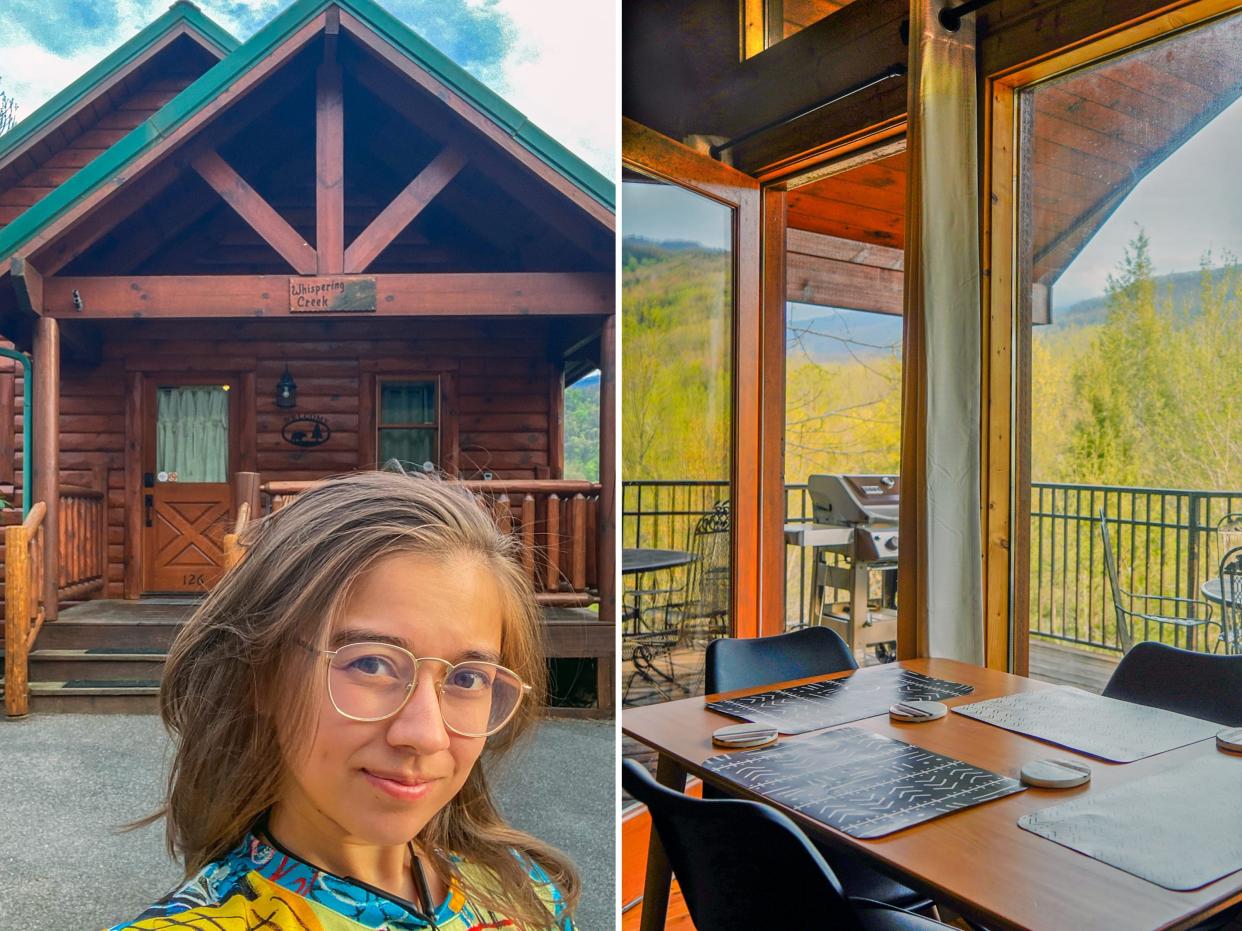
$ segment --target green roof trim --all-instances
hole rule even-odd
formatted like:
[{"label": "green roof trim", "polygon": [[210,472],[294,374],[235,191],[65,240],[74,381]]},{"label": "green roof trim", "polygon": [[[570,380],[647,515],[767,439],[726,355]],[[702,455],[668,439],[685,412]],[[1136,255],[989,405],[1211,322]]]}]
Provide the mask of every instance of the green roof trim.
[{"label": "green roof trim", "polygon": [[208,45],[215,46],[223,57],[238,47],[238,41],[205,15],[190,0],[178,0],[167,11],[116,49],[66,88],[55,95],[0,137],[0,160],[4,159],[47,125],[56,121],[82,104],[98,84],[125,68],[144,54],[171,30],[181,24],[191,27]]},{"label": "green roof trim", "polygon": [[0,262],[4,262],[18,247],[172,131],[266,57],[323,10],[335,4],[358,19],[508,132],[516,141],[609,210],[615,211],[616,185],[527,120],[525,116],[372,0],[297,0],[180,93],[174,99],[0,231]]}]

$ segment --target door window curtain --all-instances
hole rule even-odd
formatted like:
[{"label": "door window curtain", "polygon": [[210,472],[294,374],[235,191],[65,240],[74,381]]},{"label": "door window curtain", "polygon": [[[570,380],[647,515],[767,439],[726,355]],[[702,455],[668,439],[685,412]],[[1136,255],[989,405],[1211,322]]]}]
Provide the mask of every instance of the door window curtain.
[{"label": "door window curtain", "polygon": [[228,445],[228,392],[221,386],[195,386],[191,387],[159,388],[157,396],[157,470],[161,473],[175,473],[177,482],[221,483],[227,481]]},{"label": "door window curtain", "polygon": [[980,466],[981,314],[976,92],[977,78],[973,16],[966,16],[957,32],[948,31],[937,19],[942,0],[916,0],[911,6],[910,42],[905,330],[907,360],[904,366],[901,517],[903,570],[898,578],[902,615],[899,655],[944,657],[980,664],[984,661],[980,519]]}]

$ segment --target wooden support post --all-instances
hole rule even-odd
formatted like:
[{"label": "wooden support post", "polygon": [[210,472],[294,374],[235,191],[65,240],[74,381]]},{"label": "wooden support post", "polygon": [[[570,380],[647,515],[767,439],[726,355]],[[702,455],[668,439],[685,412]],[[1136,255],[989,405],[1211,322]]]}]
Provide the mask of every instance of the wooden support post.
[{"label": "wooden support post", "polygon": [[34,379],[33,502],[45,501],[43,596],[47,621],[55,620],[58,616],[59,542],[59,404],[60,360],[59,321],[41,316],[35,324],[33,364]]},{"label": "wooden support post", "polygon": [[127,372],[125,420],[125,517],[123,597],[127,599],[139,599],[142,589],[142,565],[144,549],[144,495],[142,467],[142,449],[144,425],[143,395],[144,381],[142,372]]},{"label": "wooden support post", "polygon": [[234,506],[239,507],[245,502],[249,507],[248,519],[253,522],[262,516],[260,485],[260,475],[256,472],[237,472],[234,478],[235,495]]},{"label": "wooden support post", "polygon": [[108,571],[108,520],[109,468],[105,462],[94,463],[91,469],[93,487],[101,491],[102,495],[98,517],[98,524],[96,530],[95,551],[91,556],[92,561],[97,561],[98,571],[101,580],[100,597],[107,597]]},{"label": "wooden support post", "polygon": [[601,620],[612,625],[617,623],[615,580],[616,570],[616,473],[617,467],[616,422],[616,315],[605,318],[600,339],[600,444],[599,454],[600,490],[598,524],[598,556],[599,616]]},{"label": "wooden support post", "polygon": [[[344,154],[343,105],[341,69],[336,60],[336,34],[325,34],[325,57],[317,72],[316,109],[316,238],[317,270],[320,275],[341,274],[344,266]],[[339,28],[339,23],[330,19],[327,29]]]},{"label": "wooden support post", "polygon": [[10,717],[23,716],[28,713],[28,691],[26,637],[30,613],[29,558],[25,526],[19,525],[5,528],[5,712]]}]

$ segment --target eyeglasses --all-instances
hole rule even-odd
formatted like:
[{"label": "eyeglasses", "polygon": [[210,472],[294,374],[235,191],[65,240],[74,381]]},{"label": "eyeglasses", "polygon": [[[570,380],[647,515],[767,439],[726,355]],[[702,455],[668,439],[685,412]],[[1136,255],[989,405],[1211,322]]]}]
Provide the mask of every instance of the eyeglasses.
[{"label": "eyeglasses", "polygon": [[436,685],[443,722],[448,729],[461,736],[484,737],[494,735],[513,718],[525,693],[532,689],[513,671],[494,663],[473,660],[455,664],[437,657],[417,657],[403,648],[392,644],[373,642],[356,642],[323,653],[328,657],[328,692],[335,709],[345,717],[359,721],[379,721],[395,715],[403,708],[415,690],[420,664],[440,663],[447,669]]}]

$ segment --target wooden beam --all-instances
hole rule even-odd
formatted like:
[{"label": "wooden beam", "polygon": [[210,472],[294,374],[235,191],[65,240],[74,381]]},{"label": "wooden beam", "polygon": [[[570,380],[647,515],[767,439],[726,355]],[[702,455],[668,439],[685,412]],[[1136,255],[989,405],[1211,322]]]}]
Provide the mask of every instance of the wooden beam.
[{"label": "wooden beam", "polygon": [[412,180],[354,241],[345,252],[344,261],[345,271],[350,274],[363,272],[374,260],[422,211],[431,201],[457,174],[466,163],[465,156],[456,148],[446,147]]},{"label": "wooden beam", "polygon": [[[787,299],[795,302],[897,315],[903,312],[904,280],[901,251],[872,245],[852,244],[856,248],[849,249],[849,241],[823,235],[804,233],[796,239],[791,235],[786,257]],[[806,242],[809,236],[816,236],[820,242]],[[884,264],[870,264],[867,257]],[[853,252],[856,258],[844,258]],[[874,252],[884,248],[884,255]],[[891,267],[895,258],[897,267]]]},{"label": "wooden beam", "polygon": [[246,181],[213,150],[207,150],[193,159],[192,166],[213,189],[300,274],[314,274],[318,266],[316,252],[305,241]]},{"label": "wooden beam", "polygon": [[41,316],[35,324],[33,355],[33,405],[34,427],[32,467],[33,502],[44,502],[47,509],[43,525],[44,539],[44,570],[42,596],[44,600],[46,621],[56,620],[58,613],[59,549],[59,450],[60,364],[59,321]]},{"label": "wooden beam", "polygon": [[[618,619],[615,579],[616,575],[616,548],[617,446],[616,441],[617,419],[617,361],[616,316],[610,315],[604,319],[601,334],[599,417],[600,438],[599,459],[600,494],[597,524],[597,573],[599,593],[599,621],[614,626]],[[601,693],[599,705],[604,708],[604,697]]]},{"label": "wooden beam", "polygon": [[[83,319],[233,318],[289,315],[289,276],[228,276],[188,276],[54,277],[45,279],[45,314],[55,318]],[[482,273],[474,274],[403,274],[370,276],[376,281],[376,314],[386,316],[606,316],[615,312],[614,276],[610,273]],[[78,289],[84,306],[80,311],[73,309],[71,293]],[[298,317],[356,315],[360,312],[343,312],[339,314],[299,313]]]},{"label": "wooden beam", "polygon": [[[316,108],[316,237],[317,269],[319,274],[340,274],[344,269],[344,146],[342,72],[335,55],[336,37],[325,36],[325,59],[317,71]],[[329,25],[339,25],[333,17]]]},{"label": "wooden beam", "polygon": [[33,316],[43,316],[44,281],[42,274],[31,264],[28,255],[14,255],[11,260],[10,275],[19,306],[22,311]]},{"label": "wooden beam", "polygon": [[128,599],[136,599],[141,595],[144,546],[143,466],[144,396],[144,377],[142,372],[134,371],[126,373],[124,471],[125,485],[125,515],[123,595]]}]

